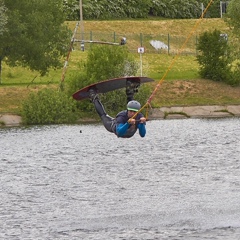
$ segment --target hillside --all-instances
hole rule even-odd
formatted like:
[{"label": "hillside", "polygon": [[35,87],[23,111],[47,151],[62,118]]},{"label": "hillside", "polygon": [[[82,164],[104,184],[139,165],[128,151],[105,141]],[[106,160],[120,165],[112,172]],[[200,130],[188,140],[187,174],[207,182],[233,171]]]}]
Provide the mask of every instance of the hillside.
[{"label": "hillside", "polygon": [[[160,34],[169,34],[181,36],[187,36],[197,22],[201,22],[196,30],[197,35],[198,34],[205,31],[217,29],[227,32],[228,28],[226,24],[223,19],[204,19],[200,20],[196,19],[182,19],[178,20],[164,19],[148,19],[146,20],[130,20],[98,21],[83,21],[84,32],[92,31],[103,32],[115,32],[119,34],[137,33],[156,34],[156,33]],[[67,22],[67,23],[71,29],[75,29],[76,22]]]}]

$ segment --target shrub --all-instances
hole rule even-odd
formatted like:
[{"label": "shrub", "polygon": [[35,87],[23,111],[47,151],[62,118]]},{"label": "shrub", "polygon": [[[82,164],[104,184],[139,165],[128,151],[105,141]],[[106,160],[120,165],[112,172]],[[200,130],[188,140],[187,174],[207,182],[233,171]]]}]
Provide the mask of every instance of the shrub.
[{"label": "shrub", "polygon": [[93,83],[116,77],[127,76],[135,75],[137,71],[138,67],[133,56],[129,52],[126,46],[104,45],[93,45],[90,50],[88,54],[86,65],[86,71],[87,77],[90,83]]},{"label": "shrub", "polygon": [[197,45],[197,49],[201,53],[197,56],[197,60],[200,65],[200,77],[206,78],[217,81],[223,81],[227,82],[230,76],[229,55],[229,50],[226,37],[220,36],[221,32],[217,30],[212,31],[214,32],[205,32],[200,36],[199,41]]},{"label": "shrub", "polygon": [[44,89],[36,93],[31,93],[27,99],[23,102],[22,107],[22,111],[23,123],[28,124],[53,124],[68,123],[75,122],[77,118],[76,105],[75,100],[71,99],[63,92],[58,91],[51,89]]},{"label": "shrub", "polygon": [[238,86],[240,83],[240,65],[239,60],[236,60],[232,62],[231,65],[231,70],[230,77],[231,78],[227,79],[227,83],[230,85],[234,86]]},{"label": "shrub", "polygon": [[[67,89],[68,95],[71,99],[73,94],[74,93],[80,89],[85,87],[91,84],[88,77],[87,78],[86,72],[80,71],[82,72],[77,72],[69,76],[67,83]],[[74,100],[76,104],[78,111],[84,112],[88,114],[91,113],[95,114],[95,112],[93,104],[89,101],[78,101]]]}]

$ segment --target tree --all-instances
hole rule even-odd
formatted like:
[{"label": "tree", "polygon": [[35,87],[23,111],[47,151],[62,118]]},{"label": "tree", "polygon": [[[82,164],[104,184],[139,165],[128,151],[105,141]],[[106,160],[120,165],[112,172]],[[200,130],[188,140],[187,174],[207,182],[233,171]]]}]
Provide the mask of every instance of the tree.
[{"label": "tree", "polygon": [[98,45],[93,45],[88,55],[86,66],[86,70],[87,76],[90,82],[93,83],[104,80],[124,76],[128,76],[135,75],[137,71],[138,67],[133,56],[128,51],[127,46]]},{"label": "tree", "polygon": [[64,12],[66,16],[66,20],[70,21],[73,20],[78,20],[79,18],[79,12],[80,14],[79,7],[80,7],[79,0],[63,0]]},{"label": "tree", "polygon": [[230,44],[231,50],[232,48],[231,55],[232,61],[231,66],[233,74],[233,81],[235,85],[240,83],[240,59],[239,61],[240,55],[240,45],[239,41],[240,27],[240,4],[239,0],[231,0],[227,6],[227,14],[225,15],[225,19],[229,26],[232,31],[230,37],[229,46]]},{"label": "tree", "polygon": [[[220,18],[221,14],[220,16],[220,4],[221,0],[215,0],[211,2],[211,5],[205,15],[206,18]],[[208,5],[210,1],[211,0],[197,0],[199,4],[203,4],[203,8],[205,9]]]},{"label": "tree", "polygon": [[5,26],[7,22],[7,18],[6,11],[7,10],[5,6],[4,5],[3,0],[0,0],[0,35],[1,35],[6,31]]},{"label": "tree", "polygon": [[206,78],[217,81],[222,81],[227,82],[230,78],[229,55],[229,51],[228,47],[227,40],[224,36],[221,36],[221,32],[219,30],[215,30],[212,32],[205,32],[200,35],[199,41],[197,45],[197,49],[198,49],[200,53],[197,57],[197,61],[199,62],[200,66],[200,77]]},{"label": "tree", "polygon": [[129,1],[123,0],[99,0],[95,1],[89,0],[84,0],[83,2],[83,6],[84,18],[87,19],[104,19],[129,18],[144,18],[148,17],[148,13],[151,5],[151,0],[146,0],[142,1],[136,0],[127,0]]},{"label": "tree", "polygon": [[[209,2],[209,0],[142,0],[99,0],[83,0],[83,11],[84,19],[104,19],[139,18],[146,18],[152,15],[167,18],[200,18],[202,11],[202,5],[205,9]],[[64,0],[65,11],[67,14],[67,20],[79,20],[79,0]],[[220,0],[214,0],[211,5],[206,14],[205,17],[209,17],[213,18],[220,17]]]},{"label": "tree", "polygon": [[50,67],[57,68],[61,66],[60,57],[66,53],[66,49],[70,36],[70,31],[64,23],[65,19],[63,12],[63,5],[62,0],[30,0],[3,0],[5,5],[8,10],[7,11],[8,22],[6,24],[7,31],[0,35],[0,74],[1,72],[1,64],[4,60],[9,66],[15,66],[20,65],[24,67],[29,67],[29,69],[39,71],[42,75],[46,74]]},{"label": "tree", "polygon": [[198,18],[201,14],[200,4],[195,0],[181,1],[183,0],[154,0],[156,1],[152,1],[152,5],[150,13],[153,15],[158,16],[169,18]]},{"label": "tree", "polygon": [[225,19],[232,29],[234,34],[239,35],[240,33],[240,1],[238,0],[231,0],[228,5],[227,8],[227,14]]}]

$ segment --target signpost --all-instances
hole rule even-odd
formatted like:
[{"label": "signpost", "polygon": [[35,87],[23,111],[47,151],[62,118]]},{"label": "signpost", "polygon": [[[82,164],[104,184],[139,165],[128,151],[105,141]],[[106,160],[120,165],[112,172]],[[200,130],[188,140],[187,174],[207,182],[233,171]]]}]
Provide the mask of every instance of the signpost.
[{"label": "signpost", "polygon": [[140,47],[138,48],[138,52],[140,55],[140,65],[141,77],[142,75],[142,55],[144,52],[144,47]]},{"label": "signpost", "polygon": [[81,44],[81,50],[84,51],[84,28],[83,15],[82,4],[82,0],[79,0],[80,17],[80,22],[81,36],[81,41],[82,39]]}]

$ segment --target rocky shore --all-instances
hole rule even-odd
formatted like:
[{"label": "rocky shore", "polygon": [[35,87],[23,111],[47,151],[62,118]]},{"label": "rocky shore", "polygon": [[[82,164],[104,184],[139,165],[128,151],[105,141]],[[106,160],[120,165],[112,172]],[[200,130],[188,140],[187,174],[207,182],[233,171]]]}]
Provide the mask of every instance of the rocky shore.
[{"label": "rocky shore", "polygon": [[[236,117],[240,117],[240,105],[217,106],[213,105],[215,106],[191,106],[169,107],[164,107],[151,109],[149,113],[149,120],[172,119],[196,118],[213,118]],[[0,114],[0,126],[8,126],[6,127],[15,126],[20,126],[22,122],[22,120],[20,116],[11,114]]]}]

